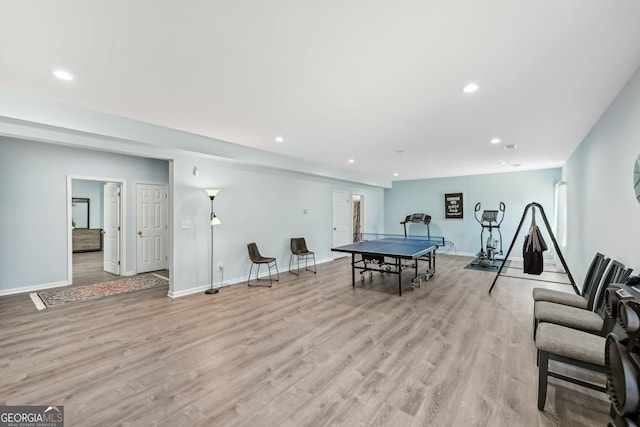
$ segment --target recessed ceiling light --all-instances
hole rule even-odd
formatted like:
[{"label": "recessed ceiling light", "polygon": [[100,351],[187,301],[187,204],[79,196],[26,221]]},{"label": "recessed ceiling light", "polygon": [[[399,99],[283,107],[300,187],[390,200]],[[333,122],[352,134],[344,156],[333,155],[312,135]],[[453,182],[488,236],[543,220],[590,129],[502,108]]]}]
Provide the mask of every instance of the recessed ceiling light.
[{"label": "recessed ceiling light", "polygon": [[397,173],[393,173],[393,176],[396,177],[400,175],[396,172]]},{"label": "recessed ceiling light", "polygon": [[284,142],[284,138],[282,136],[279,136],[275,137],[275,142],[279,143],[283,143]]},{"label": "recessed ceiling light", "polygon": [[50,70],[51,74],[58,78],[59,79],[67,81],[71,81],[74,80],[74,76],[72,74],[65,70],[59,69],[54,69]]},{"label": "recessed ceiling light", "polygon": [[349,158],[348,163],[355,163],[355,160],[354,159],[350,159]]},{"label": "recessed ceiling light", "polygon": [[498,163],[498,165],[503,166],[507,165],[507,162],[503,161],[502,161]]},{"label": "recessed ceiling light", "polygon": [[498,144],[502,142],[503,141],[499,138],[494,138],[490,140],[491,144]]},{"label": "recessed ceiling light", "polygon": [[465,93],[472,93],[478,90],[479,88],[479,86],[475,83],[469,83],[463,87],[462,90]]},{"label": "recessed ceiling light", "polygon": [[511,145],[506,145],[503,147],[505,150],[516,149],[517,147],[517,145],[515,144],[509,144]]}]

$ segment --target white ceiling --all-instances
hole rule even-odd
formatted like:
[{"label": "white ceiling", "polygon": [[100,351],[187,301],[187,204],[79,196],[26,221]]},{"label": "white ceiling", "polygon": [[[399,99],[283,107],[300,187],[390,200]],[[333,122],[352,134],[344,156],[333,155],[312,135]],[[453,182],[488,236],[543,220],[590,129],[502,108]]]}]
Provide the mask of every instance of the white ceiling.
[{"label": "white ceiling", "polygon": [[[640,1],[636,0],[322,0],[210,0],[115,0],[85,1],[0,0],[0,87],[307,160],[386,180],[464,175],[558,167],[564,163],[640,64]],[[77,76],[74,82],[58,81],[47,71],[61,66]],[[461,87],[475,81],[481,88],[474,94],[462,94]],[[504,143],[494,147],[488,141],[499,136]],[[504,144],[518,144],[516,150],[503,150]],[[280,134],[286,142],[273,141]]]}]

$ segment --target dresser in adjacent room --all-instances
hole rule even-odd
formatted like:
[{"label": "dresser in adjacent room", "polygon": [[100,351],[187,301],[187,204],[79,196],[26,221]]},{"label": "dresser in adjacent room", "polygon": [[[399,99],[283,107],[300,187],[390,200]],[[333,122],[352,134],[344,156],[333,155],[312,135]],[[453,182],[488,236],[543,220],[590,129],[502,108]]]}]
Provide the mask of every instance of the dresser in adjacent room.
[{"label": "dresser in adjacent room", "polygon": [[72,249],[74,253],[79,252],[99,251],[103,249],[102,244],[102,229],[91,229],[77,228],[72,230]]}]

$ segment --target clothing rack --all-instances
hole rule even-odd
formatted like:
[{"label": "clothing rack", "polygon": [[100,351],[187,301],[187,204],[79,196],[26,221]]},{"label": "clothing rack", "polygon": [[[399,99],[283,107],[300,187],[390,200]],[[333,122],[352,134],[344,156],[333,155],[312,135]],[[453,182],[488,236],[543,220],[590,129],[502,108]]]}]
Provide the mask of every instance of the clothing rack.
[{"label": "clothing rack", "polygon": [[527,215],[527,212],[532,208],[538,208],[544,221],[546,227],[554,247],[571,284],[578,295],[579,291],[571,274],[553,233],[550,226],[543,208],[539,203],[533,202],[527,205],[523,213],[522,218],[514,236],[504,260],[499,269],[489,290],[490,295],[502,271],[505,263],[508,259],[511,252]]}]

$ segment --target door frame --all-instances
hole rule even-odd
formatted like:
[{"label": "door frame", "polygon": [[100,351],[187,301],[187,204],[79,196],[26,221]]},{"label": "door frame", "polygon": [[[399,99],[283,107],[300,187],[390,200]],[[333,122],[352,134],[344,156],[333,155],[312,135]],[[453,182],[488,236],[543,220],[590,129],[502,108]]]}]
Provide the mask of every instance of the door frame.
[{"label": "door frame", "polygon": [[[134,234],[138,227],[138,185],[155,185],[164,187],[166,196],[165,201],[165,218],[166,222],[165,227],[165,257],[166,255],[165,269],[169,269],[170,265],[170,259],[169,250],[171,246],[169,240],[169,229],[170,219],[169,217],[170,205],[169,201],[171,196],[169,192],[170,191],[170,187],[168,183],[148,181],[136,181],[132,183],[135,189],[132,194],[134,199],[133,204],[135,210],[134,217]],[[139,240],[136,234],[135,239],[135,274],[138,274],[138,246]]]},{"label": "door frame", "polygon": [[81,180],[103,182],[111,182],[119,184],[121,190],[120,195],[121,199],[119,215],[121,219],[120,236],[120,262],[121,260],[120,276],[126,276],[126,221],[123,213],[127,212],[126,207],[126,181],[125,179],[75,175],[67,175],[67,221],[66,225],[67,229],[67,259],[68,263],[67,268],[67,284],[73,284],[73,261],[72,238],[72,180]]}]

